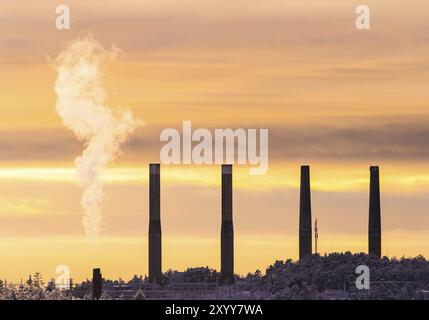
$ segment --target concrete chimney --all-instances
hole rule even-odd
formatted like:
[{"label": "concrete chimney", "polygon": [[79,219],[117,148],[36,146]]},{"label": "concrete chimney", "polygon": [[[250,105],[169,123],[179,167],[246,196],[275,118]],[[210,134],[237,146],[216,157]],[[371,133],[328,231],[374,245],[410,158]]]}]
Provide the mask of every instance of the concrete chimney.
[{"label": "concrete chimney", "polygon": [[310,178],[310,166],[301,166],[300,198],[300,205],[299,228],[299,257],[301,260],[304,256],[312,254],[312,228],[311,205]]},{"label": "concrete chimney", "polygon": [[381,219],[380,198],[379,175],[379,166],[370,166],[370,184],[369,207],[369,221],[368,236],[369,254],[374,255],[381,258]]},{"label": "concrete chimney", "polygon": [[232,285],[234,281],[234,243],[233,220],[233,200],[232,177],[232,165],[222,165],[222,213],[221,236],[221,268],[220,285]]},{"label": "concrete chimney", "polygon": [[92,290],[93,300],[99,300],[102,294],[102,276],[100,268],[94,268],[93,271],[92,286]]},{"label": "concrete chimney", "polygon": [[149,282],[161,284],[162,270],[162,241],[160,215],[160,164],[150,164],[149,167],[149,234],[148,238],[149,252]]}]

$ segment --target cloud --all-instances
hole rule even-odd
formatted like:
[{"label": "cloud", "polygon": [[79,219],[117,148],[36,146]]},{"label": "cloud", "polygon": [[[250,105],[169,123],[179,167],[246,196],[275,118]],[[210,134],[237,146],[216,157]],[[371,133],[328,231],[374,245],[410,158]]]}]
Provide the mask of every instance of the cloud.
[{"label": "cloud", "polygon": [[48,202],[42,198],[32,198],[22,199],[21,197],[17,198],[9,197],[0,197],[0,216],[8,215],[19,216],[38,215],[44,213],[48,206]]},{"label": "cloud", "polygon": [[[293,160],[314,161],[321,160],[361,162],[382,161],[419,162],[425,161],[429,156],[429,129],[424,118],[419,121],[402,122],[392,122],[388,124],[375,125],[380,118],[366,118],[367,125],[354,125],[339,127],[319,125],[315,126],[277,125],[262,126],[270,129],[269,151],[270,161],[288,161]],[[72,134],[59,129],[26,131],[4,131],[0,133],[0,144],[3,162],[30,162],[51,161],[72,162],[82,148],[81,143],[76,142]],[[128,155],[122,162],[138,162],[142,164],[154,161],[159,161],[159,152],[163,144],[159,140],[159,136],[164,127],[156,126],[149,126],[142,130],[138,130],[126,145],[126,151]],[[238,123],[231,128],[238,128],[242,126]],[[247,127],[252,128],[262,127],[258,125]]]},{"label": "cloud", "polygon": [[[45,183],[17,184],[16,187],[30,196],[24,201],[10,193],[0,199],[0,216],[2,220],[0,232],[3,236],[23,236],[36,235],[40,236],[67,235],[81,236],[81,232],[79,203],[80,189],[66,184],[58,184],[49,187]],[[285,188],[276,190],[248,190],[234,189],[234,220],[237,234],[269,238],[268,235],[280,235],[297,236],[298,231],[299,201],[299,190]],[[189,236],[215,238],[219,237],[220,217],[220,187],[212,187],[181,185],[173,186],[163,184],[162,201],[162,212],[163,230],[167,236]],[[366,235],[367,230],[368,206],[368,191],[346,192],[329,192],[313,190],[312,195],[313,216],[318,218],[321,234],[349,233]],[[105,216],[107,224],[106,236],[146,236],[148,219],[148,185],[113,185],[107,187],[106,211]],[[388,231],[396,229],[415,231],[428,229],[429,217],[426,213],[428,200],[425,192],[413,194],[402,194],[387,192],[382,187],[382,208],[383,230]]]},{"label": "cloud", "polygon": [[29,161],[55,161],[69,159],[73,160],[81,151],[82,147],[82,143],[77,142],[72,133],[61,129],[48,129],[44,130],[36,130],[4,131],[0,132],[0,147],[2,150],[2,162]]},{"label": "cloud", "polygon": [[[317,160],[318,159],[371,161],[383,160],[400,161],[425,161],[429,155],[429,146],[427,142],[429,138],[429,127],[425,124],[404,123],[377,126],[336,128],[328,127],[302,127],[293,129],[283,128],[275,128],[271,129],[270,156],[276,159],[295,159],[300,158]],[[378,121],[376,117],[371,122]]]},{"label": "cloud", "polygon": [[183,2],[153,1],[117,3],[94,2],[82,4],[76,1],[71,1],[72,17],[72,28],[67,35],[58,33],[53,24],[54,18],[53,9],[57,4],[51,1],[25,7],[19,4],[10,4],[4,9],[6,13],[0,23],[4,30],[12,30],[22,38],[32,31],[34,42],[44,49],[55,50],[57,41],[64,41],[64,37],[74,37],[90,29],[107,43],[113,42],[126,51],[161,51],[170,52],[176,49],[186,49],[197,48],[199,52],[205,49],[220,51],[227,49],[280,50],[285,56],[298,49],[299,57],[308,56],[316,59],[314,48],[318,48],[324,59],[331,57],[329,53],[336,52],[332,57],[337,60],[344,56],[360,57],[365,56],[373,58],[375,54],[391,54],[400,50],[409,53],[409,48],[427,47],[429,37],[427,32],[426,16],[421,12],[427,12],[428,6],[426,2],[412,0],[405,9],[402,2],[391,1],[387,7],[380,3],[370,5],[374,16],[372,30],[368,33],[358,33],[354,27],[354,11],[356,4],[352,1],[321,1],[287,2],[274,0],[266,1],[249,0],[245,1],[233,1],[221,0],[211,3],[193,0]]}]

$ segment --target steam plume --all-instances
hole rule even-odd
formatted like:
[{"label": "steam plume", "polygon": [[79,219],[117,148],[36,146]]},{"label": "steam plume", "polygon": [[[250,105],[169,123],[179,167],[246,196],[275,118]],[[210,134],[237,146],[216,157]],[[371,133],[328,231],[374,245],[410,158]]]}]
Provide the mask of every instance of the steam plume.
[{"label": "steam plume", "polygon": [[57,98],[56,111],[62,119],[65,126],[73,131],[79,141],[84,141],[85,148],[81,156],[75,159],[76,172],[80,183],[83,189],[81,204],[84,211],[82,222],[87,236],[92,239],[97,239],[102,229],[102,217],[103,185],[99,178],[99,170],[118,156],[121,145],[125,142],[136,126],[136,122],[129,111],[115,111],[105,105],[106,94],[101,82],[102,75],[101,66],[104,61],[115,54],[115,50],[107,50],[90,37],[73,41],[59,54],[54,63],[58,72],[55,87]]}]

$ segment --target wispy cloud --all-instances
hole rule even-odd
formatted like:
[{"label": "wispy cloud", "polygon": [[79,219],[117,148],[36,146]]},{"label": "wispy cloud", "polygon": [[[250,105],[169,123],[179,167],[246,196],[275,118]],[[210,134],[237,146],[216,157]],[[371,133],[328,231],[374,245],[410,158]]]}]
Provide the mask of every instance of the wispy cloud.
[{"label": "wispy cloud", "polygon": [[47,200],[42,198],[27,198],[23,199],[22,197],[0,197],[0,216],[11,215],[21,217],[19,216],[35,215],[44,214],[44,213],[48,206]]},{"label": "wispy cloud", "polygon": [[[360,120],[358,124],[346,123],[331,125],[305,125],[299,126],[286,123],[281,126],[277,124],[267,125],[270,131],[270,160],[277,162],[296,160],[311,161],[321,160],[363,162],[382,161],[401,162],[405,161],[418,162],[426,161],[429,154],[429,129],[426,124],[427,120],[423,117],[418,121],[393,119],[388,124],[384,124],[385,119],[378,117],[373,117]],[[81,144],[75,140],[71,134],[60,129],[51,130],[25,131],[3,131],[0,135],[0,146],[2,150],[2,162],[36,163],[42,161],[49,162],[59,161],[62,165],[73,160],[80,152]],[[159,152],[163,144],[159,140],[159,134],[165,128],[158,126],[149,126],[144,133],[140,131],[133,135],[131,141],[127,143],[126,150],[131,153],[122,163],[130,162],[142,164],[159,160]],[[240,128],[241,124],[237,122],[236,126],[231,128]],[[366,125],[361,124],[366,121]]]}]

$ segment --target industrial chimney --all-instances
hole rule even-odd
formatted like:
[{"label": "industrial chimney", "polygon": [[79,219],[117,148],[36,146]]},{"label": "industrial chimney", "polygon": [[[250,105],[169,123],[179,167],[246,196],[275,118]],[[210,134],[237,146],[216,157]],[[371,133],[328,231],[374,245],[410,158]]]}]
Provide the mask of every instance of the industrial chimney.
[{"label": "industrial chimney", "polygon": [[99,300],[102,294],[102,276],[100,268],[94,268],[93,271],[92,285],[92,289],[93,295],[92,293],[93,299],[94,300]]},{"label": "industrial chimney", "polygon": [[300,206],[299,229],[299,257],[301,260],[304,256],[312,254],[312,230],[311,205],[310,182],[310,167],[306,165],[307,166],[301,166],[300,198]]},{"label": "industrial chimney", "polygon": [[161,284],[162,268],[162,238],[161,233],[160,210],[160,164],[150,164],[149,167],[149,234],[148,238],[149,250],[149,282]]},{"label": "industrial chimney", "polygon": [[234,245],[233,222],[233,202],[232,179],[232,165],[222,165],[222,213],[221,236],[221,268],[220,285],[232,285],[234,281]]},{"label": "industrial chimney", "polygon": [[379,175],[379,166],[370,166],[370,184],[369,207],[369,221],[368,236],[369,254],[374,255],[381,258],[381,219],[380,198]]}]

